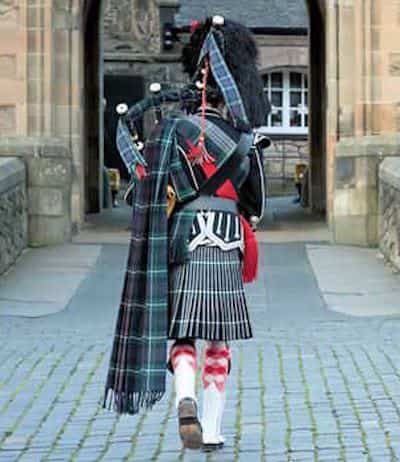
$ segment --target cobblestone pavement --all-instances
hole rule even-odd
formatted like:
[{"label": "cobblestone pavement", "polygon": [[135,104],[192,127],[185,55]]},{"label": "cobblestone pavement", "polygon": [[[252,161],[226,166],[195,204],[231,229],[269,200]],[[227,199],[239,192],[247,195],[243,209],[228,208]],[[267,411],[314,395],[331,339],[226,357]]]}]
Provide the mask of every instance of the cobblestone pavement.
[{"label": "cobblestone pavement", "polygon": [[67,310],[55,315],[37,319],[0,317],[0,462],[27,461],[262,461],[270,462],[297,461],[397,461],[400,457],[400,319],[392,317],[351,318],[329,311],[325,308],[306,257],[304,243],[263,245],[261,275],[258,283],[248,289],[255,334],[254,340],[233,345],[233,368],[228,385],[228,400],[224,423],[227,444],[223,450],[213,455],[180,450],[171,384],[167,396],[154,410],[137,417],[118,417],[100,406],[122,278],[126,246],[104,246],[96,270],[80,288]]}]

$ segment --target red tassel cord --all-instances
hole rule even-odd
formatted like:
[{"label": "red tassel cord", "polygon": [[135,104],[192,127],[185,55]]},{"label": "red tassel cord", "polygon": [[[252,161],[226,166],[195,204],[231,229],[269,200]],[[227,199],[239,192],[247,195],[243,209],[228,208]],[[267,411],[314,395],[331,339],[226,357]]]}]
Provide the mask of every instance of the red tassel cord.
[{"label": "red tassel cord", "polygon": [[206,113],[207,101],[207,84],[209,73],[209,62],[207,57],[205,61],[205,66],[203,70],[202,89],[201,119],[201,127],[198,142],[196,147],[187,140],[189,149],[187,156],[190,162],[194,165],[198,165],[202,166],[206,163],[211,163],[215,160],[212,156],[207,150],[205,144]]},{"label": "red tassel cord", "polygon": [[198,161],[200,157],[201,159],[202,151],[203,151],[202,146],[198,145],[194,145],[190,140],[185,138],[185,142],[186,142],[188,148],[187,157],[192,164],[201,163]]},{"label": "red tassel cord", "polygon": [[258,245],[255,234],[250,225],[242,215],[240,218],[244,234],[244,251],[243,260],[242,275],[244,283],[251,283],[256,279],[258,271],[258,258],[259,256]]}]

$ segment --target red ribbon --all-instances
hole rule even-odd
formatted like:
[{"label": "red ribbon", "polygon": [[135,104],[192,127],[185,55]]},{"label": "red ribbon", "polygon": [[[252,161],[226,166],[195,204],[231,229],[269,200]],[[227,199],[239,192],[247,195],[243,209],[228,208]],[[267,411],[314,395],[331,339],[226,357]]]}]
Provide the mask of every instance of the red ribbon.
[{"label": "red ribbon", "polygon": [[191,23],[190,29],[190,33],[192,34],[199,28],[201,24],[200,21],[196,20],[192,20]]},{"label": "red ribbon", "polygon": [[139,180],[141,180],[146,176],[146,172],[144,167],[140,164],[139,163],[136,167],[136,173]]}]

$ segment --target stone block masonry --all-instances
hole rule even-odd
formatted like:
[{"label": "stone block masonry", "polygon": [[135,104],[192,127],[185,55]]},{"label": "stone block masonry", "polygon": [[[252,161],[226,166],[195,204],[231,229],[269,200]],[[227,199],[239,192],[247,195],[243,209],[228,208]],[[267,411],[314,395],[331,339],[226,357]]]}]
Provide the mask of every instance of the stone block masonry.
[{"label": "stone block masonry", "polygon": [[[397,174],[393,175],[386,166],[391,165],[399,155],[400,139],[399,135],[391,135],[386,135],[343,138],[336,146],[335,173],[335,190],[333,204],[334,219],[332,223],[332,229],[335,242],[350,245],[360,245],[372,247],[378,246],[381,239],[379,235],[380,219],[383,207],[379,207],[379,192],[383,174],[385,183],[390,180],[391,187],[395,187]],[[400,180],[400,170],[397,176]],[[378,180],[381,174],[381,181]]]},{"label": "stone block masonry", "polygon": [[18,258],[27,245],[27,220],[26,175],[26,169],[24,163],[17,158],[5,157],[0,159],[0,275],[4,273]]},{"label": "stone block masonry", "polygon": [[17,157],[23,160],[26,167],[27,227],[27,233],[28,245],[34,247],[62,244],[69,241],[71,236],[71,195],[72,173],[72,162],[69,150],[64,145],[62,141],[51,138],[40,140],[32,138],[21,140],[3,138],[0,143],[0,156]]},{"label": "stone block masonry", "polygon": [[379,198],[380,214],[379,241],[380,249],[386,258],[400,270],[400,158],[386,158],[383,162],[380,168],[380,191]]},{"label": "stone block masonry", "polygon": [[70,193],[71,171],[71,160],[66,157],[32,157],[27,159],[28,171],[29,218],[29,241],[31,246],[38,246],[60,244],[69,240],[71,231],[70,216]]},{"label": "stone block masonry", "polygon": [[[167,395],[152,410],[135,417],[120,416],[101,408],[116,312],[119,301],[127,250],[125,245],[103,245],[98,263],[86,278],[64,311],[36,320],[12,316],[0,319],[0,338],[4,339],[0,353],[0,462],[72,461],[208,462],[333,462],[391,462],[400,460],[400,399],[399,395],[400,333],[398,316],[369,317],[348,316],[327,309],[320,293],[303,242],[260,245],[260,274],[257,283],[246,286],[255,339],[244,342],[232,342],[232,369],[227,382],[227,400],[222,429],[227,442],[222,450],[212,455],[180,449],[171,373],[168,376]],[[356,284],[364,284],[362,276],[356,273],[351,277]],[[372,256],[370,265],[380,270],[380,263]],[[348,291],[336,296],[346,303]],[[367,297],[358,297],[361,310]],[[199,341],[199,367],[203,346]],[[201,405],[202,397],[200,385],[198,396]],[[76,254],[83,246],[76,246]]]}]

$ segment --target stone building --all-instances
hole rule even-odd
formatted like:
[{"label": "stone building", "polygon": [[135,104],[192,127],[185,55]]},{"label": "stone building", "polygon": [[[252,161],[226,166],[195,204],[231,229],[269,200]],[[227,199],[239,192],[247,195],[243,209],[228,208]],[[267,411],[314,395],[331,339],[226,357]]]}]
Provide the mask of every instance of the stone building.
[{"label": "stone building", "polygon": [[[3,0],[0,5],[0,156],[20,158],[27,173],[25,182],[28,219],[28,240],[31,244],[42,245],[68,240],[73,232],[78,232],[87,211],[99,211],[102,176],[102,122],[103,118],[102,87],[102,31],[106,1],[92,0],[50,0],[45,3],[35,1]],[[311,172],[310,200],[312,209],[318,213],[324,211],[336,242],[375,246],[379,239],[379,221],[383,215],[379,199],[379,166],[385,156],[399,155],[400,99],[400,6],[398,0],[305,0],[309,25],[309,145]],[[180,0],[120,0],[121,9],[109,11],[107,27],[117,42],[124,34],[135,49],[119,49],[121,61],[119,65],[125,69],[150,63],[157,77],[173,57],[174,51],[164,52],[161,47],[164,24],[171,23]],[[256,12],[268,22],[269,10],[265,7]],[[394,212],[394,223],[400,222],[398,208]],[[277,0],[270,0],[271,5],[283,3]],[[391,168],[392,176],[399,170]],[[400,162],[394,157],[391,162]],[[238,3],[243,10],[243,2]]]}]

